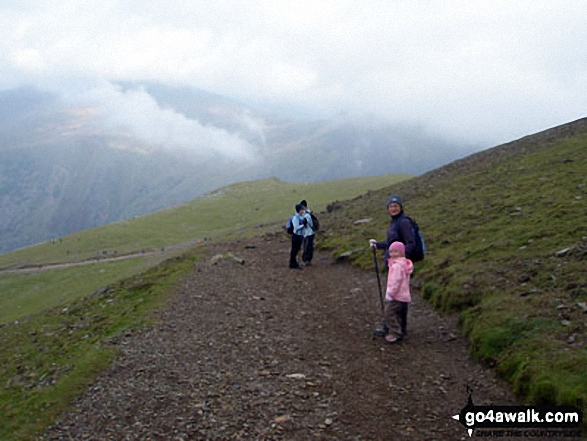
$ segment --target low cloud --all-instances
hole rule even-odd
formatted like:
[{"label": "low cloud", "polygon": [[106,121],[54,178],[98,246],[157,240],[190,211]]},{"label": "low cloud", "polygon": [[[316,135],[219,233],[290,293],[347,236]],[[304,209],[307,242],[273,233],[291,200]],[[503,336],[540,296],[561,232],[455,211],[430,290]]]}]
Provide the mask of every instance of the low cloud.
[{"label": "low cloud", "polygon": [[[108,0],[80,2],[67,0],[51,4],[7,1],[0,4],[0,89],[32,84],[40,89],[64,91],[72,87],[72,78],[96,82],[155,82],[170,86],[179,85],[223,95],[270,108],[294,109],[302,113],[329,117],[343,111],[374,114],[391,122],[420,125],[445,137],[487,146],[585,116],[587,89],[587,28],[584,24],[587,6],[584,0],[481,0],[469,3],[462,0],[358,3],[347,0],[275,2],[269,0],[198,2],[178,0],[171,6],[150,0],[119,2]],[[161,112],[165,126],[171,125],[179,140],[200,127],[188,129],[192,124]],[[122,100],[141,102],[140,92],[133,91]],[[228,154],[249,150],[236,140]],[[159,127],[153,135],[164,140],[166,129]],[[227,134],[207,132],[212,139],[227,138]]]},{"label": "low cloud", "polygon": [[92,89],[78,96],[70,98],[70,103],[77,107],[93,109],[90,122],[94,129],[105,134],[122,135],[135,139],[143,145],[159,148],[181,151],[195,158],[213,158],[218,156],[232,160],[255,161],[257,147],[245,140],[237,133],[233,133],[221,128],[201,124],[198,120],[189,118],[173,109],[160,107],[155,99],[142,88],[124,89],[109,83]]}]

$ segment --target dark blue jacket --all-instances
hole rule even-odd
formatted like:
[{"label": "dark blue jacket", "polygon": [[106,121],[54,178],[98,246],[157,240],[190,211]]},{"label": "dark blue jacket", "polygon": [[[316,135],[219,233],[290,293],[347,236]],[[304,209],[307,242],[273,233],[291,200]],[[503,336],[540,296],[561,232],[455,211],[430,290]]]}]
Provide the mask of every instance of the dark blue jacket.
[{"label": "dark blue jacket", "polygon": [[416,245],[414,233],[411,221],[402,211],[397,215],[392,217],[387,233],[387,241],[376,242],[376,249],[385,249],[385,263],[389,257],[389,247],[392,243],[397,241],[401,242],[405,245],[406,255],[407,259],[411,259],[413,251]]}]

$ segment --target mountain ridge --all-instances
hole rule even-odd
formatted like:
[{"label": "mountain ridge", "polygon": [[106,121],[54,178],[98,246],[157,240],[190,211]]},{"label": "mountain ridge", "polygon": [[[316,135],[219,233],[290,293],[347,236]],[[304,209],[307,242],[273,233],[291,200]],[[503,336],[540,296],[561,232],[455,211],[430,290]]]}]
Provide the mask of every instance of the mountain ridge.
[{"label": "mountain ridge", "polygon": [[75,100],[30,88],[0,92],[0,208],[5,214],[0,222],[0,252],[4,252],[89,228],[133,217],[186,202],[215,189],[235,182],[275,177],[290,182],[313,182],[350,177],[396,173],[417,174],[472,150],[472,146],[459,145],[425,133],[421,128],[400,126],[385,122],[340,115],[331,118],[313,119],[266,111],[226,97],[184,88],[172,88],[152,83],[120,83],[107,86]]}]

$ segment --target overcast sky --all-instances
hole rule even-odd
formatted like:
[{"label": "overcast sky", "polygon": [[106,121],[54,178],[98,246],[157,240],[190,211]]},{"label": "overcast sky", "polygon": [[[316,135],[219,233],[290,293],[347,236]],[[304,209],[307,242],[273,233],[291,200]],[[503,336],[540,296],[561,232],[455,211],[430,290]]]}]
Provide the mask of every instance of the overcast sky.
[{"label": "overcast sky", "polygon": [[0,6],[0,91],[25,85],[75,96],[94,96],[102,89],[113,106],[118,106],[110,84],[119,80],[154,81],[172,85],[190,86],[261,105],[306,109],[310,114],[326,116],[344,112],[377,116],[389,121],[420,124],[429,131],[457,140],[489,146],[587,116],[587,0],[390,1],[301,0],[291,1],[258,0],[162,1],[65,0],[51,1],[3,0]]}]

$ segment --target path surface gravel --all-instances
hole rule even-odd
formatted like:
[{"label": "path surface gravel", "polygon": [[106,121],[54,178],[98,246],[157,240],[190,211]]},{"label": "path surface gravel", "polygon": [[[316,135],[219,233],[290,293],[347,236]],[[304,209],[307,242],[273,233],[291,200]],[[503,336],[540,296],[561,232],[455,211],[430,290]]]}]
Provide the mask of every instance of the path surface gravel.
[{"label": "path surface gravel", "polygon": [[[198,264],[191,275],[184,279],[166,310],[159,312],[155,327],[120,338],[120,355],[75,404],[75,410],[65,415],[43,435],[42,440],[187,440],[191,439],[376,440],[404,439],[423,440],[469,439],[463,426],[451,418],[467,403],[467,384],[474,390],[475,404],[513,404],[510,392],[489,371],[470,360],[465,340],[455,326],[454,319],[441,317],[416,295],[409,311],[407,340],[394,346],[372,337],[371,331],[378,318],[378,298],[375,275],[344,264],[333,264],[327,254],[317,253],[314,265],[299,271],[287,269],[289,242],[284,234],[271,234],[245,241],[210,245],[210,255]],[[211,265],[211,256],[229,252],[245,260],[243,266],[228,258]]]}]

